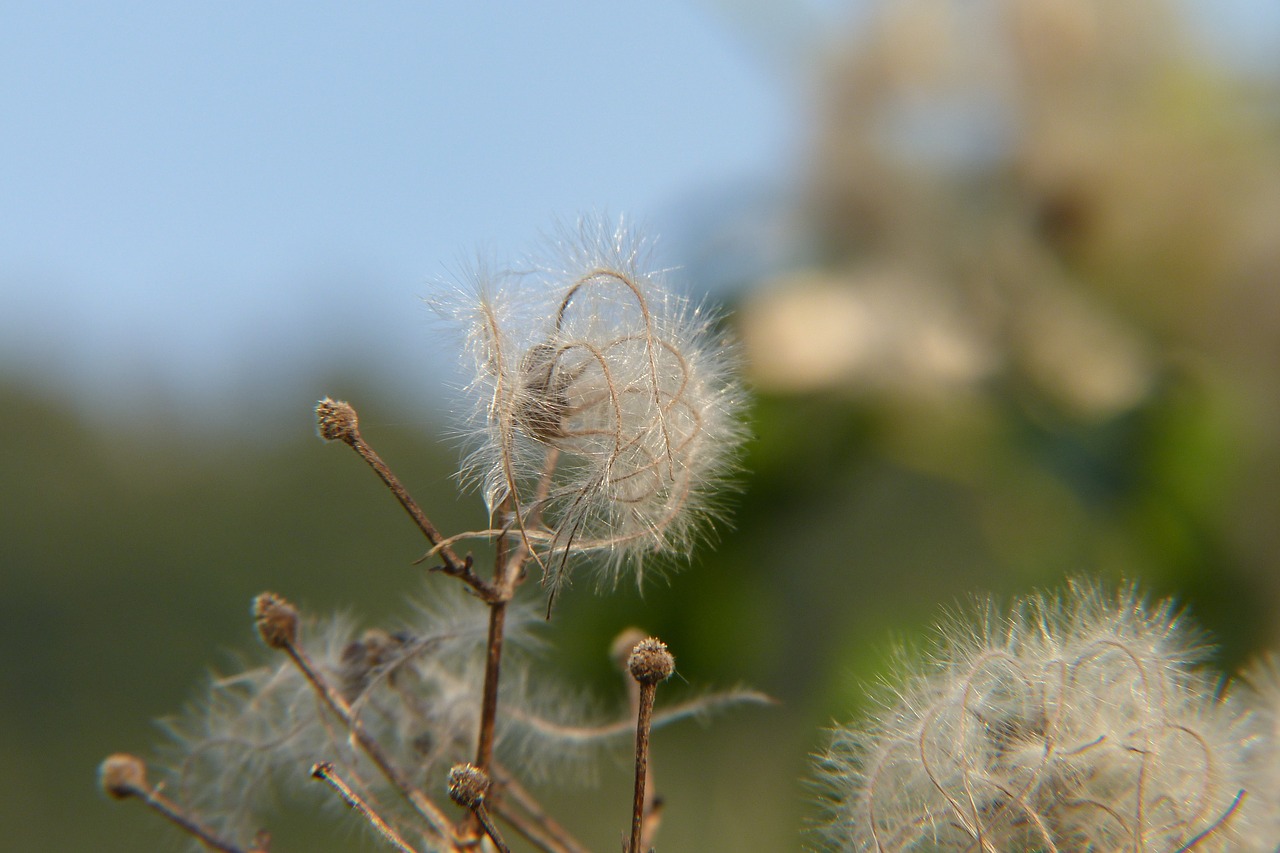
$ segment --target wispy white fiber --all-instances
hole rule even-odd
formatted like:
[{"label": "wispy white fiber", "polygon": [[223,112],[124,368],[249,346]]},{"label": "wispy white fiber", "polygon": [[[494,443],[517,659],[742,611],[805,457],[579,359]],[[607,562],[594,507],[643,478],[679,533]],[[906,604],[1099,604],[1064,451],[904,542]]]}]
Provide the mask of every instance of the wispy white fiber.
[{"label": "wispy white fiber", "polygon": [[647,556],[686,554],[702,522],[715,511],[712,495],[731,469],[743,435],[740,414],[744,399],[735,375],[736,355],[715,329],[716,317],[672,290],[665,272],[651,268],[645,245],[624,225],[596,220],[560,234],[553,243],[554,260],[524,272],[477,269],[473,282],[445,310],[464,326],[474,408],[472,451],[463,464],[463,479],[481,490],[495,524],[532,551],[553,588],[563,581],[574,556],[597,555],[607,581],[616,581],[624,565],[640,571]]},{"label": "wispy white fiber", "polygon": [[1168,603],[1148,606],[1132,590],[1110,595],[1087,583],[1074,583],[1062,597],[1040,596],[1019,600],[1004,614],[989,605],[973,620],[953,619],[933,655],[904,676],[887,702],[865,722],[837,729],[821,764],[831,807],[824,835],[832,849],[859,851],[973,851],[979,853],[1030,851],[1142,851],[1149,853],[1274,850],[1277,838],[1261,846],[1253,827],[1270,806],[1251,778],[1257,728],[1241,700],[1221,694],[1217,679],[1199,669],[1203,650]]}]

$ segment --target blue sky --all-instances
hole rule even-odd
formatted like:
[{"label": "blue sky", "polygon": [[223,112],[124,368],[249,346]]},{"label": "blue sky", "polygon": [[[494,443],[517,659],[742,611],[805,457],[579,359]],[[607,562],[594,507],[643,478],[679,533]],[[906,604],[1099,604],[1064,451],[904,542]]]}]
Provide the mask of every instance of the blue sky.
[{"label": "blue sky", "polygon": [[[526,249],[555,219],[601,209],[673,229],[717,195],[780,186],[801,166],[805,48],[817,45],[813,27],[843,16],[834,3],[787,3],[654,0],[642,4],[445,2],[192,2],[0,3],[0,370],[66,389],[92,405],[157,389],[179,401],[215,398],[249,386],[297,377],[299,359],[314,358],[322,340],[386,370],[393,385],[443,360],[419,297],[478,252]],[[1227,49],[1276,45],[1275,0],[1197,3]]]},{"label": "blue sky", "polygon": [[46,372],[92,400],[156,384],[186,398],[293,369],[294,357],[326,337],[378,359],[432,358],[428,315],[418,302],[435,280],[480,252],[525,248],[554,219],[598,209],[654,221],[700,191],[768,176],[787,159],[790,99],[785,84],[710,7],[661,0],[642,4],[537,3],[179,2],[32,4],[8,7],[0,31],[0,171],[5,225],[0,230],[0,369],[25,374]]}]

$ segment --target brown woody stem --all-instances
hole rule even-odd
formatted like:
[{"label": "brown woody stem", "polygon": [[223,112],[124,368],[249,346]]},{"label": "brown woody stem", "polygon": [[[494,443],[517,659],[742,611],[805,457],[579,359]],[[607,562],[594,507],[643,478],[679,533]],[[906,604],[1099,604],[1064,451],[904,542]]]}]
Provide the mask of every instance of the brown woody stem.
[{"label": "brown woody stem", "polygon": [[[363,438],[353,408],[347,404],[325,399],[316,410],[320,416],[322,435],[331,440],[339,440],[351,447],[372,469],[392,493],[432,546],[437,549],[443,563],[442,572],[460,579],[470,585],[487,601],[493,596],[493,590],[473,571],[471,558],[460,558],[448,544],[444,544],[445,538],[429,519],[404,486],[381,458]],[[326,431],[326,415],[330,415],[337,410],[347,417],[340,429]]]},{"label": "brown woody stem", "polygon": [[184,812],[172,801],[149,786],[133,786],[129,789],[128,794],[141,800],[148,807],[199,841],[208,848],[225,853],[254,853],[221,838],[208,827]]},{"label": "brown woody stem", "polygon": [[417,853],[361,796],[336,773],[332,763],[327,761],[312,765],[311,777],[325,782],[333,788],[345,803],[364,817],[381,838],[401,853]]},{"label": "brown woody stem", "polygon": [[481,723],[478,738],[475,765],[487,772],[492,762],[498,698],[498,692],[507,605],[505,601],[490,602],[490,613],[485,674],[481,712]]},{"label": "brown woody stem", "polygon": [[666,645],[656,638],[650,637],[635,644],[627,664],[631,676],[640,687],[639,694],[636,733],[635,768],[635,782],[631,831],[628,853],[641,853],[648,845],[648,835],[652,834],[653,823],[646,827],[646,782],[649,760],[649,742],[652,723],[654,701],[657,685],[671,676],[674,671],[675,662]]},{"label": "brown woody stem", "polygon": [[635,780],[629,853],[642,853],[642,838],[645,813],[646,781],[648,768],[649,746],[653,707],[656,693],[656,683],[640,684],[640,696],[636,735],[635,764]]}]

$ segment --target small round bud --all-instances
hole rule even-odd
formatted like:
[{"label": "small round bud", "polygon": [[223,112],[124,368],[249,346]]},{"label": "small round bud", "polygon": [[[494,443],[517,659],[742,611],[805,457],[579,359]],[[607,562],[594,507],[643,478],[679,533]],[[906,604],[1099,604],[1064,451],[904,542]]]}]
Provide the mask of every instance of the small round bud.
[{"label": "small round bud", "polygon": [[334,400],[327,397],[317,403],[316,411],[319,435],[328,441],[349,439],[358,432],[358,419],[355,409],[347,402]]},{"label": "small round bud", "polygon": [[634,647],[628,662],[628,668],[633,678],[642,685],[655,685],[669,678],[674,671],[675,665],[674,658],[664,643],[656,638],[650,637],[641,641]]},{"label": "small round bud", "polygon": [[103,761],[99,769],[100,784],[104,792],[115,799],[123,799],[144,794],[148,788],[146,777],[146,764],[139,758],[130,754],[118,753],[110,756]]},{"label": "small round bud", "polygon": [[489,776],[481,769],[470,763],[454,765],[450,770],[448,787],[450,798],[457,804],[473,810],[482,804],[490,784]]},{"label": "small round bud", "polygon": [[297,609],[288,601],[275,593],[266,592],[254,597],[252,611],[257,628],[265,644],[272,649],[285,649],[293,645],[297,639],[299,617]]}]

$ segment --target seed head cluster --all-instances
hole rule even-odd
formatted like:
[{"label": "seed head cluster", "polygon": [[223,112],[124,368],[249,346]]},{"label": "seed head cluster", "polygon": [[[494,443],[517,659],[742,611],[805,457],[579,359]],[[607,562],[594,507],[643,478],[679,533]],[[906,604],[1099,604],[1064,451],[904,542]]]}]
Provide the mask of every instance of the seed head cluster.
[{"label": "seed head cluster", "polygon": [[825,835],[834,850],[889,851],[1273,851],[1276,837],[1265,839],[1258,826],[1280,792],[1257,778],[1265,740],[1240,697],[1222,695],[1215,680],[1197,668],[1202,654],[1168,605],[1147,607],[1130,592],[1111,596],[1077,583],[1064,599],[1037,597],[1020,601],[1001,619],[988,607],[978,629],[957,625],[947,633],[933,660],[898,686],[894,695],[868,723],[838,729],[821,763],[832,808]]},{"label": "seed head cluster", "polygon": [[731,468],[740,443],[742,395],[734,374],[733,351],[714,330],[714,318],[672,290],[663,273],[647,267],[645,247],[624,228],[594,223],[556,241],[559,261],[526,273],[482,273],[452,311],[465,326],[475,402],[475,447],[464,464],[463,479],[480,487],[495,522],[535,553],[553,587],[564,579],[571,555],[604,555],[605,578],[616,581],[623,564],[639,569],[645,556],[686,553],[701,521],[713,512],[712,493]]}]

